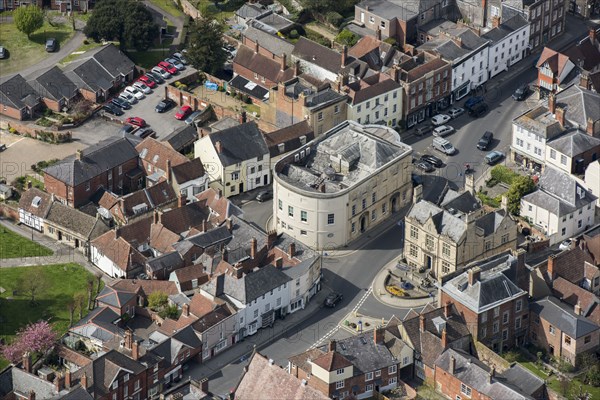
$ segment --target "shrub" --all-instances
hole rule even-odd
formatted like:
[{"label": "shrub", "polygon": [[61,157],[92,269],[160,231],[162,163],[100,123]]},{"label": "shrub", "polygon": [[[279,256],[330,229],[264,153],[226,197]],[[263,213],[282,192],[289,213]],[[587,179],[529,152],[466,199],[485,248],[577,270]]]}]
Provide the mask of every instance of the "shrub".
[{"label": "shrub", "polygon": [[297,30],[295,29],[294,29],[290,31],[288,35],[290,39],[295,39],[299,37],[299,34]]},{"label": "shrub", "polygon": [[392,37],[387,37],[389,38],[384,39],[384,42],[393,46],[395,46],[397,44],[396,39]]},{"label": "shrub", "polygon": [[345,45],[350,46],[354,46],[357,42],[359,38],[357,35],[350,31],[346,29],[344,29],[337,35],[335,40],[339,43]]},{"label": "shrub", "polygon": [[491,178],[484,183],[486,183],[486,187],[490,187],[490,188],[495,186],[499,183],[496,179],[492,178]]},{"label": "shrub", "polygon": [[84,46],[85,45],[89,45],[90,42],[86,39],[83,41]]},{"label": "shrub", "polygon": [[325,14],[325,20],[332,25],[336,27],[339,27],[343,21],[344,20],[343,16],[338,13],[334,11],[330,11]]},{"label": "shrub", "polygon": [[491,177],[497,181],[510,185],[516,177],[520,175],[507,167],[502,165],[498,165],[493,167],[491,171]]},{"label": "shrub", "polygon": [[317,32],[307,28],[306,31],[306,36],[307,38],[316,42],[326,47],[331,47],[331,43],[330,40],[325,37]]}]

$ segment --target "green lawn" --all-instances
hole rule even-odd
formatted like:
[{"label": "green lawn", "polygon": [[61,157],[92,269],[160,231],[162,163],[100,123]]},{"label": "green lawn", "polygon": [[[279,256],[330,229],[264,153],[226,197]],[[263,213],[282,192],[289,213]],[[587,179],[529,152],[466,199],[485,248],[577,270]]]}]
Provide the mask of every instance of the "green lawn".
[{"label": "green lawn", "polygon": [[423,384],[416,388],[417,394],[417,399],[422,400],[446,400],[446,398],[440,394],[441,393],[436,392],[434,388],[428,385],[424,384]]},{"label": "green lawn", "polygon": [[145,51],[127,52],[127,56],[137,65],[147,69],[151,68],[170,55],[169,49],[164,49],[164,51]]},{"label": "green lawn", "polygon": [[60,46],[64,45],[74,34],[71,23],[57,24],[51,25],[46,21],[43,27],[31,35],[29,40],[26,35],[18,31],[13,22],[7,22],[1,19],[4,14],[0,18],[0,40],[2,44],[8,52],[9,58],[0,61],[0,68],[3,75],[15,72],[29,66],[33,65],[45,58],[50,54],[45,51],[45,41],[49,38],[56,38]]},{"label": "green lawn", "polygon": [[[48,256],[54,254],[51,250],[16,233],[4,227],[0,227],[0,259],[15,258],[38,256]],[[0,285],[5,283],[0,279]]]},{"label": "green lawn", "polygon": [[152,4],[158,7],[167,13],[170,14],[175,17],[180,17],[184,15],[182,11],[176,7],[175,1],[171,0],[149,0]]},{"label": "green lawn", "polygon": [[224,20],[230,18],[234,16],[236,10],[240,8],[244,4],[244,0],[229,0],[218,3],[218,8],[215,4],[214,0],[196,0],[196,8],[203,12],[207,11],[213,18],[220,20]]},{"label": "green lawn", "polygon": [[[4,268],[0,269],[0,284],[6,291],[0,295],[0,337],[10,342],[18,330],[28,324],[43,319],[49,319],[59,335],[65,334],[69,326],[69,313],[67,305],[73,298],[76,293],[84,293],[87,297],[87,280],[95,277],[79,264],[70,263],[43,266]],[[26,295],[19,295],[13,296],[13,290],[17,290],[19,278],[33,269],[47,283],[47,287],[40,295],[36,305],[31,305]],[[7,361],[0,358],[0,371]],[[77,312],[74,319],[78,318]],[[14,297],[8,301],[8,297]]]}]

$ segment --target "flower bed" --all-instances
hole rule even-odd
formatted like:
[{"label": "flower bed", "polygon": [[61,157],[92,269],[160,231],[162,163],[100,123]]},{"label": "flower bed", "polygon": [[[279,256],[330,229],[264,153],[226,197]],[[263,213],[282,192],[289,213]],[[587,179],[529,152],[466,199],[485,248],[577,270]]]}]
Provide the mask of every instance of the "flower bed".
[{"label": "flower bed", "polygon": [[404,290],[400,288],[395,285],[387,285],[386,288],[387,291],[392,295],[396,297],[407,297],[408,295]]}]

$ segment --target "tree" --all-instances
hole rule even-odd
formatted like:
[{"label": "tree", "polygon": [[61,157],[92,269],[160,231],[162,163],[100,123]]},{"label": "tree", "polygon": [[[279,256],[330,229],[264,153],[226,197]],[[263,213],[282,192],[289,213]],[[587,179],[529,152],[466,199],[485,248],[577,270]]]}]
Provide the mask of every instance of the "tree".
[{"label": "tree", "polygon": [[42,320],[35,323],[29,324],[19,335],[19,339],[22,344],[22,347],[27,351],[40,353],[44,352],[54,345],[57,338],[57,336],[51,325],[46,320]]},{"label": "tree", "polygon": [[191,44],[188,50],[187,57],[190,62],[196,69],[212,74],[222,68],[227,58],[226,52],[223,48],[223,25],[216,21],[202,17],[193,21],[188,30],[188,37]]},{"label": "tree", "polygon": [[168,297],[166,293],[160,291],[156,291],[151,293],[148,297],[148,305],[151,309],[155,311],[159,311],[163,309],[168,303]]},{"label": "tree", "polygon": [[20,342],[16,339],[10,344],[2,347],[2,354],[5,359],[14,364],[18,363],[22,358],[22,357],[25,352]]},{"label": "tree", "polygon": [[70,319],[69,322],[69,326],[70,328],[73,324],[75,309],[76,311],[77,305],[75,299],[71,299],[67,304],[67,307],[69,311],[69,315]]},{"label": "tree", "polygon": [[13,13],[13,20],[17,29],[23,33],[24,32],[29,39],[31,34],[42,27],[44,23],[44,14],[42,9],[34,5],[30,5],[18,7]]},{"label": "tree", "polygon": [[90,310],[91,308],[92,299],[93,295],[94,282],[93,278],[89,278],[87,282],[87,310]]},{"label": "tree", "polygon": [[506,194],[508,202],[508,211],[514,215],[518,215],[520,210],[520,202],[522,197],[532,192],[535,188],[535,184],[531,178],[527,176],[517,176],[513,181],[507,193]]},{"label": "tree", "polygon": [[35,305],[37,300],[40,295],[44,293],[48,286],[47,284],[48,280],[44,277],[45,273],[43,269],[37,268],[28,269],[23,275],[21,275],[17,283],[17,287],[20,292],[27,294],[30,298],[30,304]]},{"label": "tree", "polygon": [[101,290],[102,280],[103,274],[99,271],[95,273],[96,285],[96,297],[98,296]]},{"label": "tree", "polygon": [[346,29],[343,29],[336,37],[336,41],[341,44],[349,46],[354,46],[358,40],[359,38],[357,35],[350,31]]},{"label": "tree", "polygon": [[83,312],[85,308],[85,294],[83,293],[77,293],[74,295],[74,299],[79,315],[79,319],[83,318]]}]

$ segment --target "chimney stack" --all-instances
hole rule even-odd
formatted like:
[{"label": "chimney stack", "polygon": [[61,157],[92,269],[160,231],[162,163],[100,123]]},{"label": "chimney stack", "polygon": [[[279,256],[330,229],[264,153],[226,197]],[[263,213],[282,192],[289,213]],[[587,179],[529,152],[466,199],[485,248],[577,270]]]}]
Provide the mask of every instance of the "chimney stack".
[{"label": "chimney stack", "polygon": [[81,377],[80,380],[80,384],[83,389],[87,389],[88,386],[87,375],[85,372]]},{"label": "chimney stack", "polygon": [[183,304],[182,309],[182,315],[186,317],[189,317],[189,305],[187,304]]},{"label": "chimney stack", "polygon": [[452,375],[454,375],[455,371],[456,363],[455,357],[453,356],[451,356],[450,359],[449,367],[449,371],[448,372]]},{"label": "chimney stack", "polygon": [[579,301],[577,301],[576,305],[574,307],[574,311],[576,315],[581,315],[582,313],[581,302]]},{"label": "chimney stack", "polygon": [[348,50],[346,45],[344,45],[342,49],[341,62],[341,67],[343,67],[346,65],[347,57],[348,54],[347,53]]},{"label": "chimney stack", "polygon": [[255,43],[255,50],[254,48],[255,53],[259,53],[260,46],[258,40]]},{"label": "chimney stack", "polygon": [[556,107],[556,111],[555,116],[556,119],[563,128],[565,125],[565,112],[564,108],[560,107]]},{"label": "chimney stack", "polygon": [[124,336],[124,345],[125,349],[132,350],[133,346],[133,335],[132,331],[128,329],[128,330],[125,331]]},{"label": "chimney stack", "polygon": [[420,314],[419,317],[419,326],[420,332],[425,332],[425,318],[424,314]]},{"label": "chimney stack", "polygon": [[468,282],[469,286],[471,286],[475,284],[480,279],[481,269],[478,267],[473,267],[475,268],[471,268],[468,272]]},{"label": "chimney stack", "polygon": [[294,77],[297,77],[300,73],[300,64],[299,60],[297,60],[294,65]]},{"label": "chimney stack", "polygon": [[79,149],[76,152],[76,159],[80,161],[82,160],[83,156],[83,150]]},{"label": "chimney stack", "polygon": [[221,257],[223,261],[228,262],[228,252],[226,247],[222,247],[224,248],[221,251]]},{"label": "chimney stack", "polygon": [[379,327],[375,327],[373,331],[374,335],[374,337],[373,339],[375,344],[379,344],[383,343],[384,339],[384,331],[383,329]]},{"label": "chimney stack", "polygon": [[413,204],[415,204],[422,200],[423,196],[422,194],[423,192],[423,186],[420,184],[413,188]]},{"label": "chimney stack", "polygon": [[180,194],[180,196],[178,198],[178,207],[180,208],[186,205],[187,200],[187,196],[184,194]]},{"label": "chimney stack", "polygon": [[288,255],[291,259],[292,258],[295,256],[296,252],[296,247],[294,242],[293,242],[289,244],[288,249]]},{"label": "chimney stack", "polygon": [[586,129],[586,133],[591,136],[594,136],[594,122],[591,117],[588,117],[587,122]]},{"label": "chimney stack", "polygon": [[548,99],[548,108],[550,113],[555,114],[556,110],[556,102],[555,95],[554,93],[550,93]]},{"label": "chimney stack", "polygon": [[447,331],[446,328],[444,328],[441,335],[441,344],[443,349],[446,349],[448,345]]},{"label": "chimney stack", "polygon": [[22,361],[23,370],[30,373],[32,372],[32,360],[31,355],[28,351],[23,354]]},{"label": "chimney stack", "polygon": [[34,390],[30,390],[28,396],[28,400],[35,400],[36,398],[36,394]]},{"label": "chimney stack", "polygon": [[221,154],[223,150],[222,142],[220,141],[216,141],[215,146],[215,150],[216,148],[217,153]]},{"label": "chimney stack", "polygon": [[171,184],[172,178],[171,163],[170,159],[167,159],[166,162],[166,170],[167,168],[166,174],[167,181],[170,185]]},{"label": "chimney stack", "polygon": [[336,351],[336,341],[334,340],[330,340],[328,344],[328,352],[331,352]]},{"label": "chimney stack", "polygon": [[117,227],[115,230],[115,239],[119,239],[120,235],[120,228]]},{"label": "chimney stack", "polygon": [[243,124],[247,122],[247,114],[245,110],[242,110],[240,114],[240,124]]},{"label": "chimney stack", "polygon": [[393,81],[398,82],[399,82],[399,69],[394,67],[393,69],[392,67],[392,73],[391,77]]},{"label": "chimney stack", "polygon": [[251,240],[251,244],[250,255],[252,259],[256,259],[257,247],[257,240],[256,238],[252,238]]},{"label": "chimney stack", "polygon": [[275,231],[270,231],[267,235],[267,249],[271,249],[274,245],[276,240],[277,240],[277,232]]},{"label": "chimney stack", "polygon": [[133,340],[132,351],[132,359],[136,361],[139,359],[139,345],[138,341]]},{"label": "chimney stack", "polygon": [[231,233],[233,229],[233,223],[231,219],[229,217],[226,221],[226,226],[228,231]]},{"label": "chimney stack", "polygon": [[207,222],[208,221],[204,220],[202,222],[202,232],[207,232]]},{"label": "chimney stack", "polygon": [[553,254],[548,257],[547,268],[547,273],[550,279],[552,280],[555,278],[554,269],[554,263],[555,255]]},{"label": "chimney stack", "polygon": [[153,213],[153,222],[154,224],[158,224],[159,222],[159,212],[156,208]]},{"label": "chimney stack", "polygon": [[493,381],[494,376],[495,378],[495,368],[496,367],[492,366],[489,373],[489,383],[491,384]]},{"label": "chimney stack", "polygon": [[451,308],[452,306],[450,301],[447,301],[444,305],[444,316],[447,320],[450,316],[451,312]]},{"label": "chimney stack", "polygon": [[244,276],[243,275],[244,270],[242,266],[238,266],[234,267],[234,276],[237,278],[235,279],[240,279]]},{"label": "chimney stack", "polygon": [[381,41],[382,36],[381,31],[381,30],[378,26],[375,32],[376,36],[376,39],[379,41]]},{"label": "chimney stack", "polygon": [[222,191],[221,189],[217,189],[216,192],[216,196],[215,196],[217,200],[221,198],[222,196]]},{"label": "chimney stack", "polygon": [[275,266],[277,269],[281,269],[283,266],[283,259],[282,257],[278,257],[275,261]]},{"label": "chimney stack", "polygon": [[54,387],[56,392],[59,393],[60,393],[61,390],[63,390],[63,382],[60,376],[57,374],[54,380]]},{"label": "chimney stack", "polygon": [[287,55],[284,53],[282,53],[281,58],[280,70],[283,71],[287,68]]},{"label": "chimney stack", "polygon": [[582,71],[580,74],[579,86],[584,89],[589,90],[589,82],[590,84],[589,76],[586,71]]},{"label": "chimney stack", "polygon": [[495,28],[499,27],[500,25],[501,18],[498,16],[494,16],[492,19],[492,27]]},{"label": "chimney stack", "polygon": [[72,375],[70,369],[66,368],[68,369],[65,372],[64,378],[65,380],[65,386],[67,389],[71,388],[72,382],[71,384]]},{"label": "chimney stack", "polygon": [[595,43],[597,39],[596,33],[596,29],[594,28],[590,28],[589,31],[589,37],[592,44],[596,48]]}]

